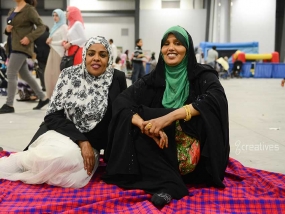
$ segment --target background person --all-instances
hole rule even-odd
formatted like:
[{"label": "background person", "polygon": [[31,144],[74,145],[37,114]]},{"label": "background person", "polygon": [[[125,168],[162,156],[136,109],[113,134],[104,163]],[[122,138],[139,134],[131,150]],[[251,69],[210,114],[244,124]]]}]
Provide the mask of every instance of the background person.
[{"label": "background person", "polygon": [[50,33],[49,32],[49,27],[46,25],[45,24],[46,30],[39,38],[37,38],[34,42],[35,46],[35,50],[37,62],[37,68],[35,68],[35,69],[40,80],[40,81],[42,88],[43,91],[46,91],[45,82],[45,77],[44,79],[46,65],[50,50],[50,47],[47,43],[46,45],[46,41],[48,38]]},{"label": "background person", "polygon": [[211,48],[208,52],[207,60],[207,64],[210,65],[215,69],[216,69],[216,60],[217,60],[219,56],[217,51],[216,50],[216,46],[213,46],[212,49]]},{"label": "background person", "polygon": [[128,58],[127,53],[126,55],[126,50],[125,52],[120,54],[121,64],[121,69],[127,76],[127,69],[126,62]]},{"label": "background person", "polygon": [[73,6],[68,6],[66,12],[66,17],[68,21],[68,26],[67,41],[63,42],[64,48],[69,51],[68,52],[68,56],[75,54],[74,61],[74,65],[81,64],[82,60],[82,49],[87,39],[85,33],[84,24],[81,12],[78,8]]},{"label": "background person", "polygon": [[[36,81],[29,72],[27,62],[27,58],[29,58],[33,55],[34,51],[34,40],[44,33],[45,27],[37,12],[35,8],[37,1],[35,0],[26,1],[22,0],[16,0],[16,7],[8,12],[7,25],[5,29],[5,33],[8,37],[7,45],[6,50],[9,60],[7,68],[7,76],[9,84],[8,83],[7,94],[8,92],[6,103],[2,106],[0,110],[0,114],[7,113],[12,113],[15,111],[13,105],[17,87],[18,72],[21,77],[32,89],[40,100],[39,101],[38,105],[34,108],[35,110],[40,109],[50,101],[46,98],[44,92],[40,88]],[[36,29],[34,27],[36,24]]]},{"label": "background person", "polygon": [[122,70],[122,66],[121,59],[120,57],[117,57],[114,64],[113,65],[114,68],[121,71]]},{"label": "background person", "polygon": [[63,46],[63,42],[67,40],[67,34],[68,28],[66,24],[66,18],[64,12],[60,9],[55,9],[52,14],[54,20],[54,24],[51,30],[49,37],[46,41],[46,42],[50,47],[50,51],[47,62],[46,70],[45,72],[46,94],[48,98],[51,98],[54,88],[56,84],[61,71],[60,69],[60,65],[62,57],[64,56],[65,50]]},{"label": "background person", "polygon": [[137,80],[145,75],[145,70],[143,65],[144,57],[143,51],[142,49],[143,43],[142,39],[137,39],[136,41],[136,45],[133,57],[132,58],[132,66],[133,68],[131,80],[133,85]]},{"label": "background person", "polygon": [[155,53],[154,51],[151,55],[150,62],[149,60],[150,66],[150,72],[154,70],[157,64],[157,62],[155,58]]},{"label": "background person", "polygon": [[109,39],[109,43],[112,49],[113,60],[115,63],[116,58],[117,60],[118,54],[117,46],[114,44],[113,39]]},{"label": "background person", "polygon": [[132,66],[131,61],[129,57],[129,50],[126,50],[125,53],[127,57],[126,60],[126,64],[127,72],[131,70],[132,70]]}]

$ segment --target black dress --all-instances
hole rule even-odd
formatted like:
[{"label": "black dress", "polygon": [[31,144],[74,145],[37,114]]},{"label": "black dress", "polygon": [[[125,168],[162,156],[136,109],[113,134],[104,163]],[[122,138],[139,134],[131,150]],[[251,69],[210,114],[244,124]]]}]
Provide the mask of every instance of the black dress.
[{"label": "black dress", "polygon": [[[123,188],[130,189],[142,189],[152,194],[159,192],[164,192],[170,194],[174,199],[179,199],[188,194],[188,190],[185,183],[204,183],[224,188],[223,179],[229,156],[229,138],[228,115],[228,107],[225,92],[218,79],[216,71],[209,66],[197,64],[194,52],[193,42],[190,42],[188,57],[188,77],[190,85],[189,96],[185,104],[192,104],[195,109],[200,112],[200,115],[194,117],[189,121],[180,120],[181,129],[188,135],[194,137],[200,141],[201,145],[201,155],[200,160],[194,171],[182,177],[179,172],[175,139],[175,122],[164,129],[169,141],[168,148],[160,149],[152,139],[141,133],[139,129],[131,123],[133,114],[137,113],[145,120],[152,119],[166,114],[176,109],[167,109],[162,106],[162,100],[165,87],[165,82],[164,63],[161,56],[155,70],[138,81],[118,96],[113,105],[113,115],[109,130],[109,142],[105,153],[105,157],[108,162],[105,175],[103,175],[103,180],[107,183],[115,184]],[[193,41],[189,35],[189,41]]]}]

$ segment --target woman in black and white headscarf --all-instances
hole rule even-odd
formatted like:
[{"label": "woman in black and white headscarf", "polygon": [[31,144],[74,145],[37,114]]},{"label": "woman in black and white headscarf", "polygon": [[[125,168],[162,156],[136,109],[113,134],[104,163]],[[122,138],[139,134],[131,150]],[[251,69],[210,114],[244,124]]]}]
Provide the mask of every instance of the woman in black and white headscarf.
[{"label": "woman in black and white headscarf", "polygon": [[57,186],[79,188],[84,186],[88,183],[98,166],[99,162],[99,150],[105,149],[108,139],[108,128],[111,117],[112,104],[117,95],[127,87],[124,73],[112,68],[112,53],[108,41],[103,37],[98,36],[87,41],[83,50],[83,60],[82,64],[70,67],[62,71],[52,96],[44,121],[30,143],[27,147],[24,152],[19,152],[0,159],[0,178],[11,180],[20,180],[26,183],[33,184],[46,183]]}]

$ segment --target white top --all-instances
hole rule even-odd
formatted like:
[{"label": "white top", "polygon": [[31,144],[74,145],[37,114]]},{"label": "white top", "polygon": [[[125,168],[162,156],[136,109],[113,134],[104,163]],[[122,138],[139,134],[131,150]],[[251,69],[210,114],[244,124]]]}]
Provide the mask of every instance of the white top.
[{"label": "white top", "polygon": [[208,52],[207,61],[207,63],[216,61],[217,58],[218,60],[218,52],[216,50],[212,49],[211,48]]},{"label": "white top", "polygon": [[79,47],[83,47],[86,41],[87,41],[87,37],[86,36],[84,27],[82,23],[78,21],[76,21],[70,29],[68,29],[67,37],[67,41],[73,45],[78,45]]},{"label": "white top", "polygon": [[200,53],[196,53],[198,54],[195,54],[197,63],[201,63],[201,61],[202,57]]},{"label": "white top", "polygon": [[60,56],[61,57],[63,57],[65,50],[62,44],[64,40],[65,42],[67,39],[68,26],[65,24],[61,26],[51,35],[52,40],[50,44],[50,47],[54,49]]},{"label": "white top", "polygon": [[115,64],[117,63],[113,64],[115,70],[116,69],[121,71],[122,69],[121,64]]},{"label": "white top", "polygon": [[115,44],[113,43],[111,46],[112,50],[113,60],[113,64],[115,64],[116,59],[118,55],[117,50],[117,48]]}]

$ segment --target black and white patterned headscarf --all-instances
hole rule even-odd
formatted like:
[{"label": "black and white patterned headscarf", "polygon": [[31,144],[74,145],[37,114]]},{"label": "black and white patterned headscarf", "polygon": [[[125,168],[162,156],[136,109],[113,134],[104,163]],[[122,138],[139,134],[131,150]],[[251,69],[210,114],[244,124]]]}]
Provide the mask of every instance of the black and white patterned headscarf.
[{"label": "black and white patterned headscarf", "polygon": [[[73,122],[78,130],[83,133],[91,131],[103,118],[107,110],[109,88],[112,82],[114,71],[112,66],[113,62],[111,48],[107,40],[103,37],[98,36],[89,39],[85,44],[82,57],[83,59],[82,64],[70,67],[62,71],[60,75],[55,88],[47,111],[47,115],[63,109],[67,118]],[[86,57],[87,51],[91,45],[92,45],[97,43],[104,45],[109,55],[108,65],[104,73],[97,77],[89,74],[86,68]]]}]

